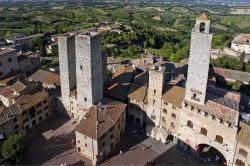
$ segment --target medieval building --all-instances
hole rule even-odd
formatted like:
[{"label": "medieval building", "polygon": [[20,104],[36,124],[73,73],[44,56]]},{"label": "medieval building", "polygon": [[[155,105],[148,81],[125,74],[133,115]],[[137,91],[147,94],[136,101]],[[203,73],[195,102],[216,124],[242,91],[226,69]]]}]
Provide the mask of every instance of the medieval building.
[{"label": "medieval building", "polygon": [[165,143],[167,139],[172,139],[181,147],[205,158],[209,160],[218,162],[230,165],[246,165],[250,164],[249,159],[249,131],[250,127],[241,116],[244,107],[241,102],[241,94],[218,88],[208,84],[208,77],[212,38],[212,34],[210,31],[210,19],[204,14],[197,18],[195,26],[191,33],[191,41],[190,54],[188,64],[187,80],[185,86],[171,82],[167,78],[168,74],[166,70],[168,68],[164,64],[156,65],[147,71],[140,72],[136,73],[135,79],[131,86],[128,96],[128,117],[135,122],[141,125],[146,125],[147,129],[147,134]]}]

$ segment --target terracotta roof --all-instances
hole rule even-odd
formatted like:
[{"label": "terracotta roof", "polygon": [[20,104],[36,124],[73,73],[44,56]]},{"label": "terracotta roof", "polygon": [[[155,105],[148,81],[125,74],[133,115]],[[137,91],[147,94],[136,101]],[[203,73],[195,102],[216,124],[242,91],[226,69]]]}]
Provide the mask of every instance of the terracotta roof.
[{"label": "terracotta roof", "polygon": [[119,105],[106,105],[106,109],[104,108],[99,109],[95,106],[92,106],[81,121],[76,128],[76,131],[81,133],[96,140],[106,133],[107,131],[113,127],[121,116],[124,111],[125,113],[126,107],[126,105],[125,104],[121,104]]},{"label": "terracotta roof", "polygon": [[16,52],[16,50],[12,48],[0,48],[0,55],[6,55],[8,53],[12,52]]},{"label": "terracotta roof", "polygon": [[107,57],[107,64],[118,64],[122,62],[123,61],[119,58],[109,57]]},{"label": "terracotta roof", "polygon": [[12,76],[5,78],[1,80],[0,79],[0,84],[3,85],[7,85],[11,80],[15,78],[15,76]]},{"label": "terracotta roof", "polygon": [[227,82],[228,81],[234,81],[238,80],[243,82],[247,84],[249,84],[250,82],[250,73],[239,71],[228,69],[216,67],[212,67],[214,68],[210,68],[210,74],[215,76],[216,77],[220,78],[221,77],[225,78]]},{"label": "terracotta roof", "polygon": [[241,34],[237,36],[233,39],[232,43],[239,44],[241,44],[250,45],[250,34]]},{"label": "terracotta roof", "polygon": [[130,90],[128,94],[128,97],[136,100],[142,102],[147,102],[147,97],[148,85],[145,85],[143,86],[135,83],[131,85]]},{"label": "terracotta roof", "polygon": [[9,121],[14,117],[20,113],[20,111],[17,105],[15,104],[14,104],[10,106],[6,108],[4,108],[4,109],[0,114],[0,124],[2,125]]},{"label": "terracotta roof", "polygon": [[129,66],[123,66],[123,65],[117,67],[116,72],[114,72],[114,77],[110,80],[105,83],[105,89],[104,91],[105,95],[106,95],[114,99],[121,100],[119,101],[123,101],[126,99],[129,89],[133,76],[133,68]]},{"label": "terracotta roof", "polygon": [[8,86],[4,88],[0,91],[0,95],[4,97],[7,97],[13,93],[11,88]]},{"label": "terracotta roof", "polygon": [[11,84],[10,88],[17,93],[19,93],[26,89],[27,87],[24,82],[18,81],[16,82],[12,85]]},{"label": "terracotta roof", "polygon": [[221,119],[226,122],[228,122],[237,126],[239,115],[239,102],[229,98],[226,96],[222,96],[212,93],[207,92],[205,105],[201,105],[195,104],[191,102],[185,101],[187,103],[194,106],[199,109],[208,113],[209,114]]},{"label": "terracotta roof", "polygon": [[183,87],[175,86],[168,86],[166,90],[164,94],[163,92],[162,99],[178,107],[181,107],[182,106],[182,102],[185,94],[185,89]]},{"label": "terracotta roof", "polygon": [[250,138],[249,140],[250,136],[250,125],[246,124],[248,123],[240,122],[240,129],[238,133],[238,141],[242,144],[248,147],[249,149],[250,147]]},{"label": "terracotta roof", "polygon": [[39,69],[41,70],[39,70],[29,77],[30,80],[39,81],[43,83],[44,84],[51,84],[60,86],[60,78],[59,74],[58,74],[51,72],[43,70]]},{"label": "terracotta roof", "polygon": [[134,81],[130,87],[129,94],[128,92],[128,97],[142,102],[147,102],[148,83],[148,76],[149,76],[147,71],[136,70],[135,73]]},{"label": "terracotta roof", "polygon": [[34,106],[39,103],[46,99],[48,97],[48,93],[44,91],[36,91],[38,92],[34,92],[30,94],[24,95],[23,95],[20,97],[16,99],[16,103],[21,111],[26,110],[33,106]]},{"label": "terracotta roof", "polygon": [[209,20],[208,16],[204,13],[202,15],[197,18],[197,20],[205,20],[203,21]]}]

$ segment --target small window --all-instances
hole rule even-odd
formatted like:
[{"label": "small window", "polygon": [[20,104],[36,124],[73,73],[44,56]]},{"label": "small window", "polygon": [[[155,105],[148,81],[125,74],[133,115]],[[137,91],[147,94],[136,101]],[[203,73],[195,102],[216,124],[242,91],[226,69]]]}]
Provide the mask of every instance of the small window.
[{"label": "small window", "polygon": [[203,135],[207,136],[207,129],[203,128],[202,127],[200,133]]},{"label": "small window", "polygon": [[172,113],[171,116],[172,118],[176,119],[176,114]]},{"label": "small window", "polygon": [[105,146],[105,142],[103,142],[102,145],[103,148]]},{"label": "small window", "polygon": [[39,118],[40,122],[42,120],[42,116],[40,116]]},{"label": "small window", "polygon": [[167,110],[165,109],[163,109],[163,113],[167,114]]},{"label": "small window", "polygon": [[85,142],[85,147],[87,147],[87,144]]},{"label": "small window", "polygon": [[239,150],[239,154],[246,158],[248,154],[248,152],[243,149],[240,148]]},{"label": "small window", "polygon": [[215,141],[222,144],[223,142],[223,137],[219,136],[221,135],[216,135]]},{"label": "small window", "polygon": [[236,164],[235,162],[236,166],[245,166],[245,163],[239,159],[236,159]]},{"label": "small window", "polygon": [[113,135],[111,135],[110,138],[111,140],[113,137]]},{"label": "small window", "polygon": [[175,128],[175,125],[172,121],[171,123],[171,127],[174,128]]},{"label": "small window", "polygon": [[172,109],[176,110],[176,106],[172,105]]},{"label": "small window", "polygon": [[156,90],[154,90],[154,96],[156,94]]},{"label": "small window", "polygon": [[0,72],[0,76],[4,75],[3,74],[3,72]]},{"label": "small window", "polygon": [[193,128],[193,123],[191,121],[187,121],[187,126],[191,128]]},{"label": "small window", "polygon": [[164,117],[162,117],[162,122],[165,123],[166,123],[166,118]]},{"label": "small window", "polygon": [[9,57],[8,62],[11,62],[13,60],[10,58]]},{"label": "small window", "polygon": [[46,118],[48,115],[48,113],[45,113]]},{"label": "small window", "polygon": [[83,66],[81,65],[80,64],[80,69],[83,70]]},{"label": "small window", "polygon": [[85,102],[87,102],[87,98],[84,98]]},{"label": "small window", "polygon": [[155,104],[155,100],[153,100],[153,104]]},{"label": "small window", "polygon": [[80,140],[76,141],[79,143],[80,143]]}]

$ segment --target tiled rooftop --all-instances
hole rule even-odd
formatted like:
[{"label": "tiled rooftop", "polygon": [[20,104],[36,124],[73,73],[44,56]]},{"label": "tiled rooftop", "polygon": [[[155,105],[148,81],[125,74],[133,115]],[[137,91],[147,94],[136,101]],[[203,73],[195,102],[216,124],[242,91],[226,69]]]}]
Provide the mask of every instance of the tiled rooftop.
[{"label": "tiled rooftop", "polygon": [[60,78],[59,74],[58,74],[51,72],[43,70],[39,69],[41,70],[39,70],[29,77],[29,80],[38,81],[42,82],[44,84],[51,84],[55,85],[60,86]]},{"label": "tiled rooftop", "polygon": [[241,34],[237,36],[233,39],[232,43],[239,44],[241,44],[250,45],[250,34]]},{"label": "tiled rooftop", "polygon": [[82,134],[92,138],[96,140],[106,133],[110,128],[112,128],[125,110],[126,109],[126,105],[125,104],[122,104],[118,105],[107,105],[102,108],[97,108],[96,106],[92,106],[89,110],[87,114],[86,112],[85,119],[84,117],[76,128],[76,131]]}]

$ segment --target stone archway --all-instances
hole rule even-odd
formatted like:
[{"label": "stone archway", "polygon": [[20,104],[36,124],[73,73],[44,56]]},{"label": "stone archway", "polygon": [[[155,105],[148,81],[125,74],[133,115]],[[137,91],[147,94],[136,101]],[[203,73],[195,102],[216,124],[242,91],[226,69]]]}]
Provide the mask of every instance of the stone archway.
[{"label": "stone archway", "polygon": [[222,165],[226,163],[227,163],[226,159],[222,153],[217,149],[212,146],[211,146],[207,144],[198,144],[200,145],[196,146],[196,149],[199,155],[207,161],[210,163],[208,164],[217,165]]}]

